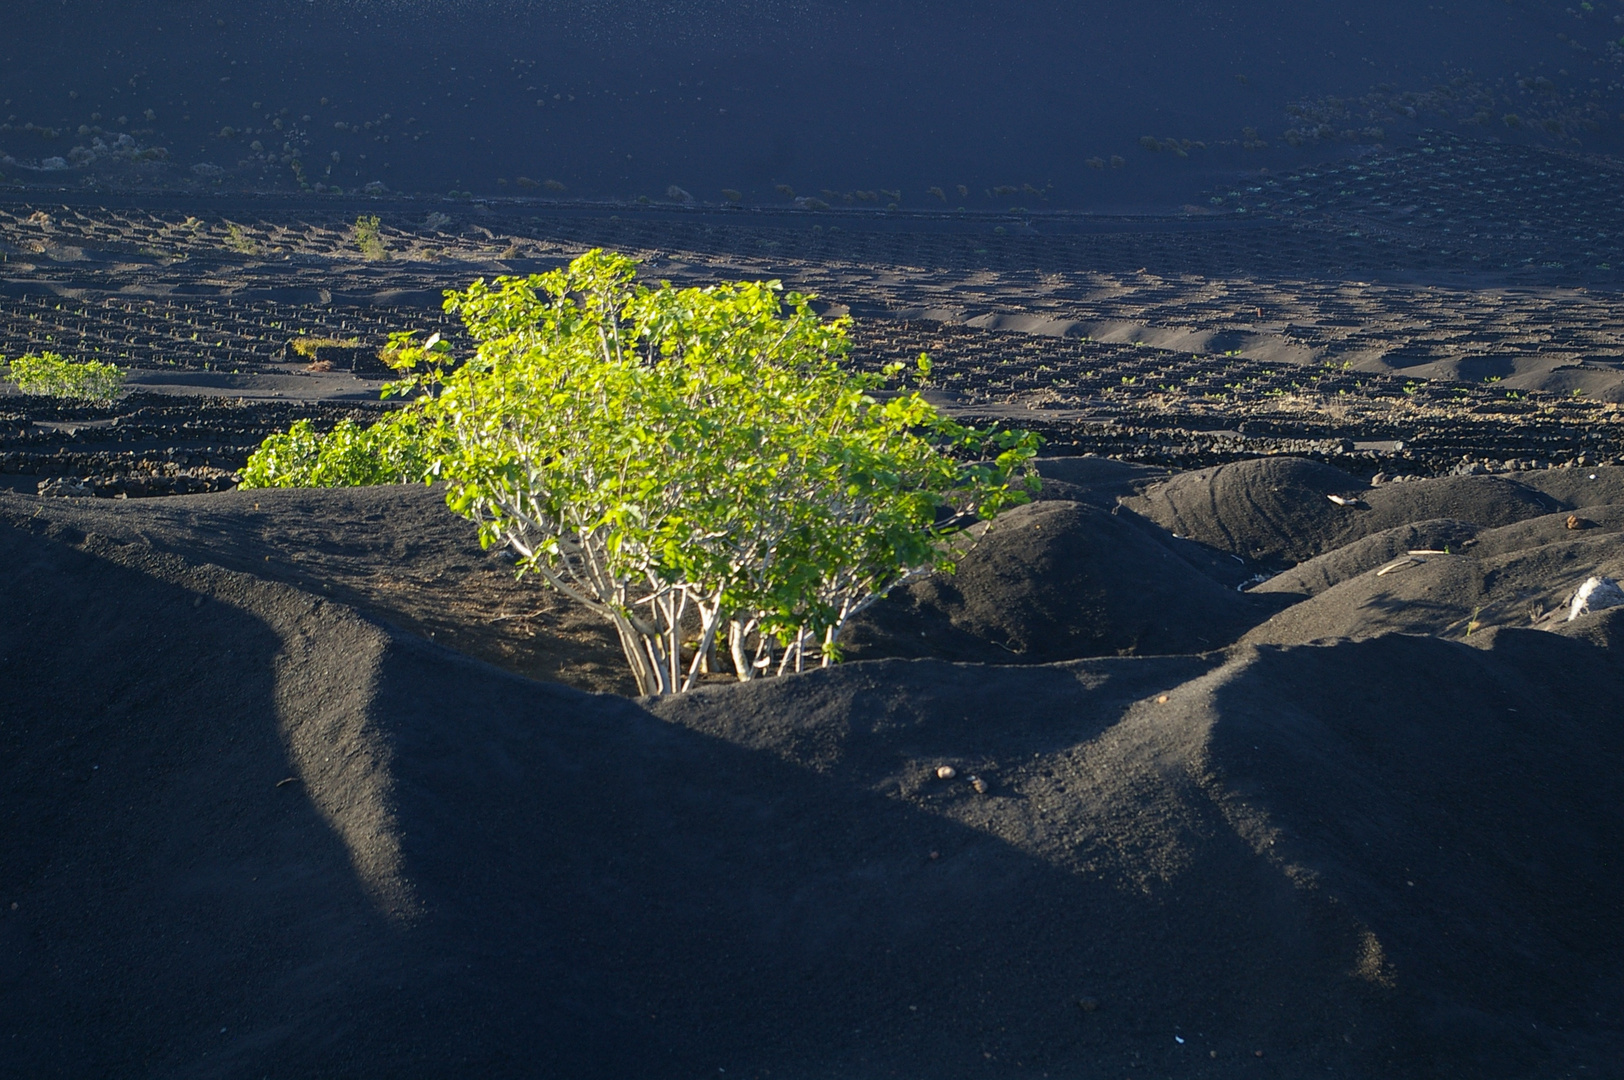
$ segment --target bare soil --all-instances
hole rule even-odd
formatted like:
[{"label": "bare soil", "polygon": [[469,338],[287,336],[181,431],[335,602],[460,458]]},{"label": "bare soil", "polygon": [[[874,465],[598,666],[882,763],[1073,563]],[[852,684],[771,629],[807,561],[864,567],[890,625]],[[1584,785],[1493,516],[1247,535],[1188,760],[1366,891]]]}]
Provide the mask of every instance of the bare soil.
[{"label": "bare soil", "polygon": [[[27,1076],[461,1076],[1574,1077],[1611,1075],[1624,1055],[1621,607],[1568,618],[1573,593],[1588,576],[1624,577],[1621,279],[1593,238],[1624,233],[1615,200],[1583,199],[1584,231],[1537,207],[1550,184],[1583,196],[1609,166],[1545,150],[1443,141],[1244,187],[1174,216],[803,213],[454,201],[152,198],[0,205],[0,354],[50,349],[130,366],[129,390],[109,407],[0,395],[0,1074]],[[854,317],[854,365],[933,354],[936,399],[962,418],[1035,427],[1048,437],[1040,500],[994,522],[958,568],[897,593],[851,629],[849,664],[781,681],[711,684],[679,701],[634,701],[611,634],[486,552],[433,488],[231,491],[246,456],[271,430],[379,415],[370,351],[396,328],[447,331],[437,297],[477,276],[541,270],[597,244],[629,251],[675,282],[773,276]],[[361,211],[381,216],[388,260],[366,260],[348,230]],[[289,349],[300,335],[354,342],[312,362]]]},{"label": "bare soil", "polygon": [[[1115,516],[1077,500],[1045,501],[997,531],[962,576],[958,608],[931,592],[900,612],[950,644],[982,636],[980,662],[881,658],[763,684],[708,686],[678,701],[641,702],[513,676],[460,651],[504,658],[478,602],[545,604],[469,551],[466,532],[435,525],[424,489],[209,494],[125,501],[3,495],[0,762],[0,981],[8,1059],[21,1075],[309,1076],[738,1075],[1375,1077],[1604,1075],[1621,1053],[1620,877],[1618,608],[1547,631],[1526,617],[1467,629],[1473,596],[1536,586],[1557,604],[1572,577],[1621,568],[1619,470],[1545,494],[1563,509],[1589,490],[1583,552],[1512,484],[1490,498],[1469,477],[1400,483],[1412,514],[1371,497],[1334,535],[1477,509],[1476,546],[1383,576],[1382,552],[1345,544],[1331,586],[1234,595],[1226,623],[1210,618],[1222,546],[1157,532],[1162,505],[1188,515],[1200,492],[1311,486],[1326,466],[1275,459],[1238,484],[1187,474],[1152,481]],[[1221,501],[1235,544],[1324,533],[1318,498],[1284,521],[1275,505]],[[1116,576],[1086,596],[1088,565],[1060,560],[1087,544]],[[1267,632],[1224,649],[1190,636],[1240,631],[1248,620]],[[583,644],[552,675],[593,685]],[[540,658],[570,650],[567,626],[541,628]],[[1550,556],[1508,574],[1514,554]],[[1382,617],[1413,611],[1401,634]]]}]

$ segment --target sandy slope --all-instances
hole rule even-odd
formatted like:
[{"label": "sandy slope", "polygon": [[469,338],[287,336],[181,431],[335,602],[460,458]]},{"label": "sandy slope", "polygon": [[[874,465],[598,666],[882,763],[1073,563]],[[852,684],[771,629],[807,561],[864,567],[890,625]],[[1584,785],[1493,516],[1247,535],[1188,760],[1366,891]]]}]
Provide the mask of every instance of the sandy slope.
[{"label": "sandy slope", "polygon": [[[254,515],[242,494],[132,503],[0,498],[0,695],[0,982],[8,1058],[23,1075],[306,1076],[750,1075],[771,1076],[1377,1076],[1600,1076],[1620,1054],[1621,729],[1616,612],[1581,619],[1582,636],[1499,628],[1462,642],[1407,636],[1014,666],[879,659],[766,685],[715,687],[655,706],[512,677],[332,600],[317,566],[269,571],[223,542],[231,520]],[[309,537],[356,535],[407,492],[269,493]],[[1185,545],[1128,512],[1088,511],[1089,476],[1074,475],[1073,501],[1039,503],[1040,522],[1078,522],[1095,546],[1127,527],[1156,572]],[[1499,528],[1461,525],[1499,559],[1542,547],[1541,517]],[[429,528],[396,569],[445,565]],[[1370,574],[1350,568],[1295,609],[1320,604]],[[1007,572],[1034,549],[1021,543],[998,555]],[[1438,517],[1414,484],[1415,512]]]}]

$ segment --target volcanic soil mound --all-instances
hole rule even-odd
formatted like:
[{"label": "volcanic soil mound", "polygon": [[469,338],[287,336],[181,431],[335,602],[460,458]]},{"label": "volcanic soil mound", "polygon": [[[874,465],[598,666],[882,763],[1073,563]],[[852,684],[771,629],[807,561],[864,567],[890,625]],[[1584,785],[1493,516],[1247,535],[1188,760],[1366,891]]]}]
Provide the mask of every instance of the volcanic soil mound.
[{"label": "volcanic soil mound", "polygon": [[1228,645],[1279,606],[1243,594],[1203,573],[1178,553],[1175,539],[1132,518],[1077,502],[1039,501],[1001,515],[960,561],[953,575],[938,574],[905,589],[901,596],[877,606],[849,632],[852,657],[933,656],[959,660],[1035,663],[1104,655],[1197,653]]},{"label": "volcanic soil mound", "polygon": [[[1610,478],[1401,485],[1406,502],[1337,506],[1313,465],[1275,461],[1272,474],[1317,498],[1271,501],[1256,473],[1231,497],[1192,473],[1138,495],[1089,487],[1157,478],[1102,474],[997,522],[948,581],[924,582],[892,612],[934,623],[982,664],[898,657],[643,703],[518,677],[412,633],[412,604],[361,574],[369,560],[424,596],[448,596],[502,569],[479,561],[463,523],[429,516],[434,491],[262,492],[121,503],[0,495],[0,873],[0,977],[7,1065],[23,1076],[730,1076],[1603,1076],[1624,1054],[1624,863],[1622,607],[1531,630],[1526,615],[1450,631],[1440,609],[1623,567]],[[1174,539],[1155,515],[1201,485],[1232,538],[1318,557],[1262,588],[1241,593],[1201,565],[1240,564],[1208,539]],[[1027,647],[1167,653],[1012,664],[993,636]],[[405,540],[378,539],[388,513],[416,523]],[[1408,609],[1425,613],[1387,634],[1378,623]]]},{"label": "volcanic soil mound", "polygon": [[1503,476],[1459,476],[1369,488],[1340,470],[1302,458],[1261,458],[1180,474],[1125,501],[1125,505],[1172,532],[1264,564],[1283,565],[1301,562],[1379,531],[1444,517],[1481,526],[1499,526],[1557,510],[1561,503],[1519,481]]}]

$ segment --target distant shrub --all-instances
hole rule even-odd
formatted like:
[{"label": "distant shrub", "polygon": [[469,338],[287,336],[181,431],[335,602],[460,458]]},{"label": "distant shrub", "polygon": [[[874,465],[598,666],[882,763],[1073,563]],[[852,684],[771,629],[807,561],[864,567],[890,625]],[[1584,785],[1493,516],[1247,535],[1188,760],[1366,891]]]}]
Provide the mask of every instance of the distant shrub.
[{"label": "distant shrub", "polygon": [[381,220],[375,215],[370,216],[358,216],[353,227],[353,240],[356,247],[365,259],[372,261],[383,261],[388,259],[388,251],[381,234]]},{"label": "distant shrub", "polygon": [[126,373],[117,366],[94,361],[74,362],[56,353],[46,352],[38,355],[31,354],[14,359],[9,365],[10,377],[24,394],[54,396],[90,401],[109,402],[119,393]]},{"label": "distant shrub", "polygon": [[426,445],[419,433],[416,412],[393,413],[365,428],[346,418],[325,435],[316,432],[308,420],[296,421],[287,432],[271,436],[251,456],[241,473],[241,488],[347,487],[423,481],[427,470]]},{"label": "distant shrub", "polygon": [[293,352],[300,357],[309,360],[317,360],[322,349],[356,349],[361,347],[363,343],[359,338],[340,339],[342,338],[301,336],[290,341],[290,346]]},{"label": "distant shrub", "polygon": [[240,224],[228,222],[226,228],[225,246],[230,250],[236,253],[246,255],[254,255],[260,252],[260,246],[247,231]]}]

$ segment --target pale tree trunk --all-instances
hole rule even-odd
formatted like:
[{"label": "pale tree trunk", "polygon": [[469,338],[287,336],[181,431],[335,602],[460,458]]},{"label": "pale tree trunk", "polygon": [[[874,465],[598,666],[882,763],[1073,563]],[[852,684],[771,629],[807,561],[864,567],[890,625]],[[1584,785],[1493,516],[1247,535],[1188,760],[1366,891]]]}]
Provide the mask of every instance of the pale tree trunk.
[{"label": "pale tree trunk", "polygon": [[666,692],[664,673],[648,647],[648,638],[642,633],[624,616],[617,613],[612,618],[625,656],[637,682],[640,694],[647,696],[657,696]]},{"label": "pale tree trunk", "polygon": [[737,680],[744,682],[750,681],[755,677],[756,671],[753,661],[747,657],[745,650],[746,639],[750,631],[750,625],[733,619],[729,624],[728,633],[728,642]]}]

